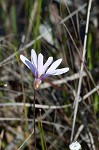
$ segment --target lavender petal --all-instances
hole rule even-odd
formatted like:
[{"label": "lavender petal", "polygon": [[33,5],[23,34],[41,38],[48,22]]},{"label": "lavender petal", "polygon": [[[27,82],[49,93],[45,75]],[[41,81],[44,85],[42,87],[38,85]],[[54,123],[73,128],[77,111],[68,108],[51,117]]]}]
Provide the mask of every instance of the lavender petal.
[{"label": "lavender petal", "polygon": [[41,76],[43,72],[43,55],[40,53],[38,56],[38,76]]},{"label": "lavender petal", "polygon": [[23,63],[31,70],[35,77],[36,73],[36,70],[32,63],[25,57],[22,55],[20,55],[20,58]]},{"label": "lavender petal", "polygon": [[39,78],[42,80],[54,74],[55,72],[55,70],[49,73],[47,73],[41,74],[43,75]]},{"label": "lavender petal", "polygon": [[62,61],[62,59],[59,59],[55,61],[49,68],[46,73],[48,74],[53,71],[59,66]]},{"label": "lavender petal", "polygon": [[37,55],[34,49],[32,49],[31,52],[31,60],[32,64],[36,67],[34,68],[37,68]]},{"label": "lavender petal", "polygon": [[70,68],[65,67],[67,68],[58,69],[57,68],[53,74],[54,75],[60,75],[67,72],[69,69]]},{"label": "lavender petal", "polygon": [[43,73],[45,73],[45,72],[52,62],[53,61],[53,57],[49,57],[45,64],[44,63],[43,69]]}]

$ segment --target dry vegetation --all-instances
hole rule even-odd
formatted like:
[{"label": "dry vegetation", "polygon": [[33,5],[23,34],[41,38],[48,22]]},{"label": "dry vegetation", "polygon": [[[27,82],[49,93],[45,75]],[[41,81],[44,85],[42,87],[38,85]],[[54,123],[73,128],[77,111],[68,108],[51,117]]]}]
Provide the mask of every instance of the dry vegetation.
[{"label": "dry vegetation", "polygon": [[[44,81],[36,94],[36,112],[35,110],[36,118],[36,144],[38,150],[68,150],[73,129],[73,123],[74,113],[76,116],[76,120],[74,128],[73,139],[80,142],[83,150],[99,150],[99,95],[98,97],[99,89],[99,18],[99,4],[98,0],[93,0],[91,8],[89,26],[87,37],[86,56],[85,54],[83,65],[82,75],[80,75],[83,53],[83,49],[87,16],[88,11],[87,10],[88,7],[87,0],[80,1],[64,0],[11,0],[1,0],[0,3],[0,149],[3,150],[18,150],[16,149],[30,150],[34,149],[33,124],[33,110],[32,105],[34,97],[33,84],[34,77],[28,68],[20,61],[19,56],[21,53],[30,59],[31,48],[34,48],[38,54],[41,52],[44,56],[44,61],[46,61],[49,56],[53,56],[54,60],[60,58],[64,58],[61,67],[68,67],[70,68],[69,72],[60,76],[51,76]],[[81,76],[82,76],[80,87],[80,92],[77,97],[79,81]],[[77,103],[77,115],[75,112],[76,105]]]}]

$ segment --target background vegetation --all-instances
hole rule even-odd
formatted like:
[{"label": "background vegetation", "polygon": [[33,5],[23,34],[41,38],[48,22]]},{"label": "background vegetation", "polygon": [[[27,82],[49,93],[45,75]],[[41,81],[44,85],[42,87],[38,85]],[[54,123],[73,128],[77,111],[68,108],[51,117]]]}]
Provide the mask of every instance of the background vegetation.
[{"label": "background vegetation", "polygon": [[[68,73],[60,76],[53,76],[45,80],[37,92],[36,99],[36,130],[37,150],[68,150],[70,142],[72,127],[75,105],[76,96],[78,88],[80,66],[81,66],[85,32],[88,1],[86,0],[81,1],[67,0],[69,1],[61,0],[1,0],[0,3],[0,149],[4,150],[17,150],[21,145],[21,149],[26,150],[30,150],[34,149],[33,128],[33,110],[31,106],[33,102],[33,82],[34,78],[32,74],[20,60],[18,55],[22,54],[30,59],[31,48],[34,48],[38,54],[40,51],[44,56],[44,61],[46,61],[49,56],[53,56],[54,60],[62,57],[63,61],[61,67],[69,67],[70,69]],[[84,64],[83,77],[81,86],[79,103],[78,108],[78,112],[76,118],[76,123],[74,131],[74,140],[81,142],[82,149],[87,150],[99,150],[99,95],[98,97],[99,89],[99,24],[99,4],[98,0],[94,0],[92,3],[88,33],[87,50]]]}]

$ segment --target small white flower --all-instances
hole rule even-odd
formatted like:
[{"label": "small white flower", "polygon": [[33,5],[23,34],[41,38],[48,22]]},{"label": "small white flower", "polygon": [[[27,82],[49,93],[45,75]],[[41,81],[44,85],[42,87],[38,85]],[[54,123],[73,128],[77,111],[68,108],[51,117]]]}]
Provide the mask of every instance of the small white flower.
[{"label": "small white flower", "polygon": [[73,142],[73,143],[69,145],[70,150],[80,150],[81,149],[81,145],[76,141],[77,142]]}]

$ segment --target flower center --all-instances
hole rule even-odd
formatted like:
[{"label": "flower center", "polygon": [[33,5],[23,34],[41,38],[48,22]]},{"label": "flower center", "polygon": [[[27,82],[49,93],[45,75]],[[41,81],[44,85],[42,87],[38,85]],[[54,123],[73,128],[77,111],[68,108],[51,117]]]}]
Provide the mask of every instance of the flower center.
[{"label": "flower center", "polygon": [[42,81],[38,78],[37,77],[34,81],[34,88],[35,90],[38,89]]},{"label": "flower center", "polygon": [[42,74],[38,74],[38,78],[40,78]]}]

